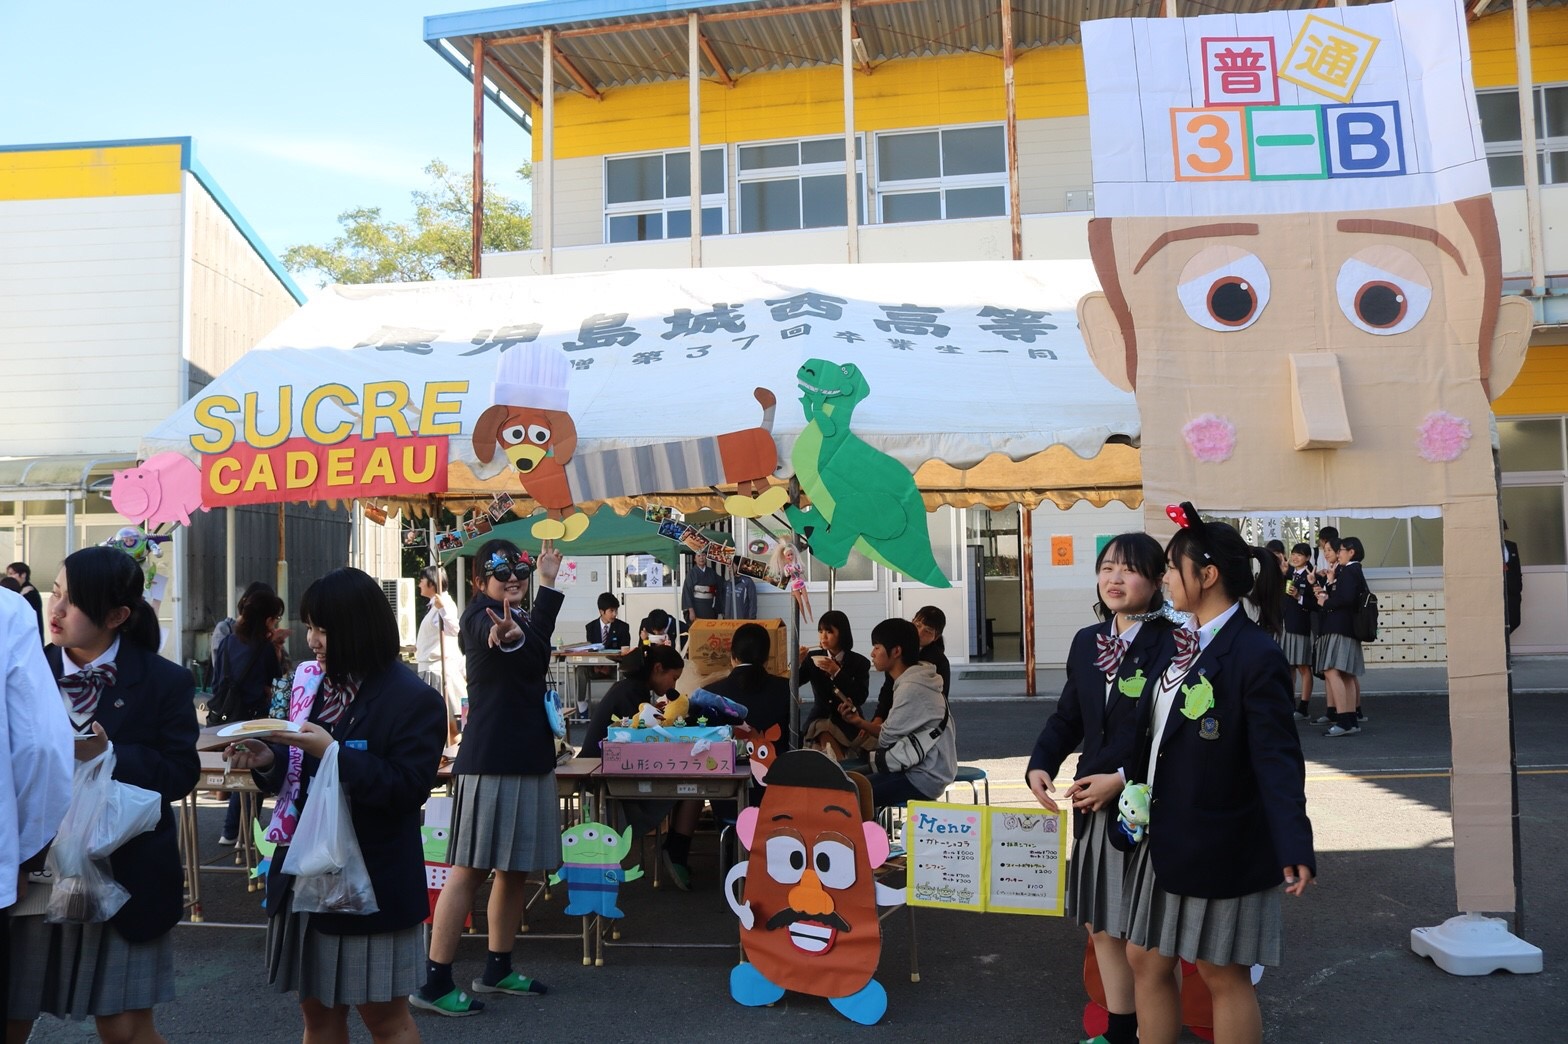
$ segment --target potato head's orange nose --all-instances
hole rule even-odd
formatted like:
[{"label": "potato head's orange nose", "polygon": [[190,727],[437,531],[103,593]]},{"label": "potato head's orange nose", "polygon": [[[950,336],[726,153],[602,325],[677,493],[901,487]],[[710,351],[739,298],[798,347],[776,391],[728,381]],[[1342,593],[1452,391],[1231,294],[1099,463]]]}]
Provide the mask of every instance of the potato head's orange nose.
[{"label": "potato head's orange nose", "polygon": [[789,890],[788,899],[790,907],[801,913],[811,915],[826,915],[834,912],[834,904],[832,898],[822,886],[818,877],[814,870],[808,866],[804,871],[800,881]]},{"label": "potato head's orange nose", "polygon": [[1293,429],[1295,449],[1329,449],[1350,445],[1352,438],[1344,397],[1337,354],[1330,352],[1311,352],[1290,354]]}]

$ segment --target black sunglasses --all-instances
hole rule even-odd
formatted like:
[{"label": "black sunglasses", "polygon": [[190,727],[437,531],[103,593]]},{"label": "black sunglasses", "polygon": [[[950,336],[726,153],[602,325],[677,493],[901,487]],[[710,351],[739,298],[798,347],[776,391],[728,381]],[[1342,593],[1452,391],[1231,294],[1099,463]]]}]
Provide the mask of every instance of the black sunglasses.
[{"label": "black sunglasses", "polygon": [[485,567],[486,575],[504,582],[511,581],[514,577],[520,580],[526,579],[531,571],[530,565],[526,562],[518,559],[505,557],[498,553],[493,555]]}]

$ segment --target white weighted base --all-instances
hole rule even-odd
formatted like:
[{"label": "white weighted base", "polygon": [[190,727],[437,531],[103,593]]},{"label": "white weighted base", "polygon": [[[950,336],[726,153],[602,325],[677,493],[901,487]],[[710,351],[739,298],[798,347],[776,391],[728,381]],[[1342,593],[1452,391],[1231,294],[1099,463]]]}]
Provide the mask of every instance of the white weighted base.
[{"label": "white weighted base", "polygon": [[1541,949],[1518,938],[1508,931],[1505,920],[1477,914],[1461,914],[1433,927],[1412,929],[1410,943],[1412,951],[1419,956],[1428,957],[1441,969],[1453,975],[1476,976],[1503,970],[1519,974],[1538,973],[1543,970],[1543,954]]}]

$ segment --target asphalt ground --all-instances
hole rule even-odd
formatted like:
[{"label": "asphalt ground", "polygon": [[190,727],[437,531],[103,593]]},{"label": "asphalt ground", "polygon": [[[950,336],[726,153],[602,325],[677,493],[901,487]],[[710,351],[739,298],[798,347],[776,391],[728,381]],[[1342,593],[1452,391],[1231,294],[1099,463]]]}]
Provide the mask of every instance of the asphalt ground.
[{"label": "asphalt ground", "polygon": [[[1449,818],[1449,738],[1446,696],[1367,686],[1368,722],[1361,735],[1330,740],[1303,726],[1309,804],[1317,839],[1319,882],[1303,899],[1285,898],[1285,964],[1266,973],[1259,987],[1267,1040],[1278,1042],[1455,1042],[1563,1040],[1568,1019],[1568,902],[1557,878],[1568,842],[1568,694],[1522,685],[1515,709],[1525,919],[1519,935],[1545,951],[1545,972],[1533,976],[1452,977],[1408,950],[1410,928],[1437,924],[1456,913]],[[564,917],[562,893],[537,903],[514,952],[518,969],[549,984],[548,996],[498,999],[482,1016],[460,1020],[418,1015],[424,1039],[437,1042],[709,1040],[713,1039],[942,1041],[979,1037],[989,1041],[1078,1041],[1085,994],[1081,982],[1082,932],[1060,919],[918,910],[919,983],[909,981],[909,917],[899,910],[886,920],[879,978],[889,993],[888,1014],[876,1028],[850,1024],[821,1000],[792,994],[774,1008],[744,1009],[730,1000],[726,974],[735,961],[735,923],[721,894],[714,838],[699,835],[693,857],[694,891],[653,890],[645,880],[622,888],[624,945],[609,950],[605,967],[583,967],[578,919]],[[156,1010],[159,1029],[169,1041],[283,1042],[300,1039],[301,1025],[295,1000],[265,986],[262,930],[206,925],[175,928],[179,997]],[[1030,803],[1020,779],[1028,751],[1053,701],[995,698],[955,703],[961,761],[988,769],[993,805]],[[236,874],[206,874],[203,887],[208,921],[262,924],[258,898]],[[91,1025],[44,1018],[31,1038],[44,1043],[92,1039]],[[204,855],[217,858],[221,807],[204,802],[200,813]],[[480,972],[485,942],[477,935],[461,944],[459,982]],[[666,949],[671,941],[707,943],[706,949]],[[370,1040],[353,1016],[352,1040]],[[1559,662],[1542,668],[1543,677],[1557,677]]]}]

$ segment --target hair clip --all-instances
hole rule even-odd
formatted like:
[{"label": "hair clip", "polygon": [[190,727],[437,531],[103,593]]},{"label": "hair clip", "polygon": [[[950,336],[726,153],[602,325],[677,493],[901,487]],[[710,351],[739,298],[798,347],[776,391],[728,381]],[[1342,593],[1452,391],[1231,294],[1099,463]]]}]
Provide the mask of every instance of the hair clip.
[{"label": "hair clip", "polygon": [[1193,533],[1200,541],[1199,552],[1205,560],[1211,560],[1211,555],[1205,548],[1210,542],[1209,535],[1197,509],[1191,502],[1182,502],[1178,505],[1167,505],[1166,514],[1176,525]]}]

